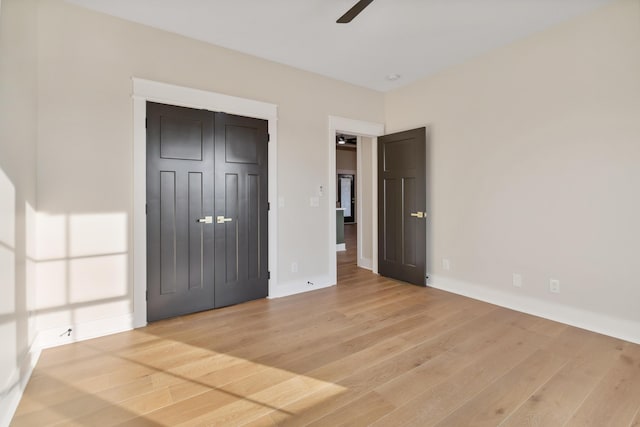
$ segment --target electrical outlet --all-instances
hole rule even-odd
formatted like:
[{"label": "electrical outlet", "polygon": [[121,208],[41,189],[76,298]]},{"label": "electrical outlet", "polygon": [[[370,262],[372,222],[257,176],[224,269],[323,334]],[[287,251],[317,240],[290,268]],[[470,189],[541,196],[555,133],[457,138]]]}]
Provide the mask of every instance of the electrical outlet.
[{"label": "electrical outlet", "polygon": [[294,273],[298,272],[298,263],[296,262],[292,262],[291,265],[291,272]]},{"label": "electrical outlet", "polygon": [[513,273],[513,286],[516,287],[520,288],[523,286],[523,282],[522,275],[517,273]]},{"label": "electrical outlet", "polygon": [[555,293],[560,293],[560,281],[557,279],[550,279],[549,286],[549,288],[550,292]]},{"label": "electrical outlet", "polygon": [[442,266],[444,270],[450,270],[450,260],[448,259],[443,258],[442,261]]}]

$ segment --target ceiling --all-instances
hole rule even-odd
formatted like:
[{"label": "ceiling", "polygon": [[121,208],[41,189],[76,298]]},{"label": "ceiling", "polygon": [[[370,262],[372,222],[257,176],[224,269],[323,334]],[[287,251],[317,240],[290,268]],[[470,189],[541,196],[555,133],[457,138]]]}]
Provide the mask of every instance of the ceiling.
[{"label": "ceiling", "polygon": [[[73,3],[112,15],[323,75],[383,92],[400,87],[416,80],[587,12],[613,0],[375,0],[349,24],[336,24],[336,20],[358,0],[66,0]],[[386,78],[395,73],[402,76],[394,82]]]}]

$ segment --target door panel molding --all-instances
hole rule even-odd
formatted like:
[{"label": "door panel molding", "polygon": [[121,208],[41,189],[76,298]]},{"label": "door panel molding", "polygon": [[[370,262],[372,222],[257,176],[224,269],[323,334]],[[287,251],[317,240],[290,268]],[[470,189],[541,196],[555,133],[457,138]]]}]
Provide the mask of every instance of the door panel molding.
[{"label": "door panel molding", "polygon": [[[231,114],[268,120],[270,140],[268,147],[268,199],[272,201],[277,200],[277,105],[269,103],[149,80],[133,77],[132,80],[133,120],[133,260],[132,264],[133,274],[133,328],[141,327],[147,325],[146,293],[147,289],[146,204],[146,105],[146,101],[213,111],[224,111]],[[269,281],[269,295],[275,294],[278,282],[277,275],[278,256],[277,251],[278,240],[277,223],[277,203],[271,203],[268,221],[268,235],[269,269],[271,277]]]}]

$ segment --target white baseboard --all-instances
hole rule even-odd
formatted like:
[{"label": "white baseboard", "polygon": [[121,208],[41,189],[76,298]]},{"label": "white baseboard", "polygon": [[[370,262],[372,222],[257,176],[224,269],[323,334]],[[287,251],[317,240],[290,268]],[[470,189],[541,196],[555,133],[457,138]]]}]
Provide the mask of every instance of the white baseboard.
[{"label": "white baseboard", "polygon": [[341,244],[336,244],[336,251],[346,251],[346,244],[344,243],[339,243]]},{"label": "white baseboard", "polygon": [[622,319],[607,315],[535,298],[504,292],[484,286],[447,277],[432,275],[429,281],[429,286],[446,291],[540,317],[631,342],[640,344],[640,322]]},{"label": "white baseboard", "polygon": [[[7,383],[5,390],[0,397],[0,426],[4,427],[9,426],[22,397],[25,389],[36,365],[41,353],[41,349],[34,342],[20,363],[20,367],[16,369]],[[20,374],[21,372],[25,372],[21,378]]]},{"label": "white baseboard", "polygon": [[[320,289],[337,285],[331,281],[328,275],[318,276],[307,279],[298,280],[276,286],[270,289],[268,299],[283,297],[296,294]],[[306,283],[311,282],[312,284]]]},{"label": "white baseboard", "polygon": [[358,267],[370,270],[372,270],[373,266],[373,263],[371,259],[367,258],[359,258],[357,263]]},{"label": "white baseboard", "polygon": [[[134,317],[132,313],[124,315],[64,326],[39,331],[37,339],[37,345],[42,349],[104,336],[134,329]],[[72,330],[71,334],[64,333],[70,328]]]}]

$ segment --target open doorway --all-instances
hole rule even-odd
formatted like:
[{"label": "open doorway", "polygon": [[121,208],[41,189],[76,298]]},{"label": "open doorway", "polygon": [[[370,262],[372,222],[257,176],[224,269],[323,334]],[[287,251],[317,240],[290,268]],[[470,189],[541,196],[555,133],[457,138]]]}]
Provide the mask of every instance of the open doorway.
[{"label": "open doorway", "polygon": [[358,245],[357,220],[356,210],[360,203],[356,185],[358,173],[357,162],[357,156],[358,136],[339,132],[336,136],[336,175],[335,179],[336,187],[336,241],[338,282],[350,275],[357,266]]},{"label": "open doorway", "polygon": [[330,276],[334,283],[338,283],[337,219],[338,195],[337,143],[340,135],[347,135],[356,138],[356,147],[355,152],[356,162],[353,194],[355,194],[353,232],[352,237],[355,241],[352,245],[356,250],[351,256],[355,256],[355,263],[352,259],[346,262],[354,270],[365,268],[377,274],[377,252],[372,249],[377,247],[377,192],[375,191],[377,179],[377,137],[384,134],[384,124],[369,122],[333,116],[329,116],[328,148],[329,162],[329,176],[328,194],[330,202],[328,206],[327,214],[329,218],[329,262]]},{"label": "open doorway", "polygon": [[337,183],[336,192],[337,197],[336,204],[337,209],[343,210],[345,224],[356,224],[356,207],[357,195],[356,188],[357,166],[357,145],[358,136],[346,134],[338,134],[336,137],[336,163]]}]

